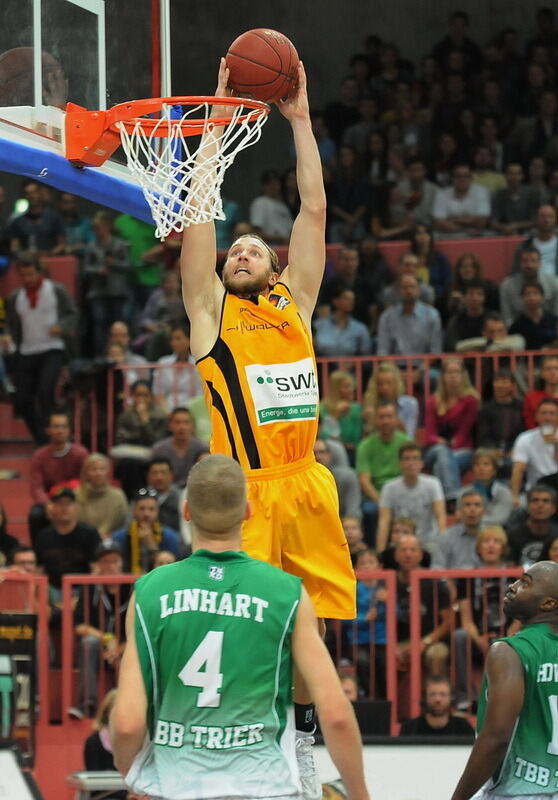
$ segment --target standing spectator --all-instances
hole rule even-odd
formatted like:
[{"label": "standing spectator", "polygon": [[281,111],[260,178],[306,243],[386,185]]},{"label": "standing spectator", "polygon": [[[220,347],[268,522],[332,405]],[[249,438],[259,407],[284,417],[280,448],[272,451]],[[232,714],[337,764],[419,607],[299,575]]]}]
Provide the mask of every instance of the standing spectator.
[{"label": "standing spectator", "polygon": [[449,678],[439,675],[426,677],[425,686],[425,709],[420,716],[406,720],[401,724],[400,736],[461,736],[466,737],[472,742],[474,738],[474,730],[466,719],[451,713],[452,703],[452,690]]},{"label": "standing spectator", "polygon": [[50,415],[47,428],[48,444],[34,451],[30,460],[30,492],[33,503],[28,518],[31,541],[35,545],[40,531],[49,524],[46,507],[49,502],[49,491],[59,484],[79,481],[83,465],[89,452],[80,445],[70,442],[70,422],[68,414],[56,412]]},{"label": "standing spectator", "polygon": [[549,355],[543,357],[540,372],[540,377],[543,385],[543,389],[535,389],[528,392],[525,396],[523,404],[523,417],[526,429],[532,429],[537,426],[536,415],[538,406],[543,399],[554,399],[558,400],[558,355]]},{"label": "standing spectator", "polygon": [[530,187],[524,184],[524,172],[521,163],[509,162],[505,169],[506,188],[499,189],[494,196],[492,202],[491,221],[490,225],[497,233],[505,235],[518,235],[534,226],[538,204],[538,198],[536,192]]},{"label": "standing spectator", "polygon": [[65,253],[74,255],[79,259],[83,254],[84,247],[88,244],[93,241],[93,232],[90,220],[86,217],[80,214],[77,207],[77,200],[76,196],[68,192],[61,192],[59,200],[59,208],[65,244]]},{"label": "standing spectator", "polygon": [[332,243],[352,243],[360,241],[366,234],[366,217],[370,201],[367,181],[362,177],[355,151],[346,145],[342,145],[339,150],[338,164],[326,189],[329,214],[328,241]]},{"label": "standing spectator", "polygon": [[522,294],[522,289],[525,282],[538,283],[542,286],[544,294],[544,302],[543,307],[545,311],[554,314],[558,313],[558,277],[553,274],[546,274],[541,272],[541,258],[540,253],[533,245],[524,247],[519,256],[519,271],[505,278],[500,287],[500,308],[507,326],[511,326],[514,321],[525,309]]},{"label": "standing spectator", "polygon": [[5,506],[0,502],[0,552],[9,562],[10,556],[13,550],[20,545],[20,541],[9,533],[7,528],[8,523]]},{"label": "standing spectator", "polygon": [[546,312],[544,308],[545,297],[543,286],[537,281],[524,282],[521,291],[523,310],[514,321],[509,330],[510,334],[519,334],[524,338],[526,350],[538,350],[555,342],[558,336],[558,317],[556,313]]},{"label": "standing spectator", "polygon": [[67,574],[86,574],[90,572],[97,548],[102,541],[96,528],[78,520],[79,509],[74,491],[64,486],[52,491],[48,508],[51,524],[39,533],[35,548],[38,562],[43,568],[48,578],[51,603],[60,603],[61,597],[62,577]]},{"label": "standing spectator", "polygon": [[163,526],[169,527],[176,531],[180,531],[181,507],[180,499],[181,493],[174,483],[174,475],[170,460],[163,457],[152,458],[148,465],[147,472],[147,481],[148,487],[154,489],[157,494],[157,501],[159,508],[159,520]]},{"label": "standing spectator", "polygon": [[511,560],[519,566],[526,568],[539,560],[546,539],[558,535],[558,525],[553,518],[557,510],[557,494],[553,488],[541,483],[533,486],[527,493],[527,507],[526,514],[509,523],[507,527]]},{"label": "standing spectator", "polygon": [[[478,445],[495,451],[499,460],[499,469],[504,471],[504,477],[508,477],[511,466],[510,455],[516,438],[524,429],[522,414],[522,406],[516,392],[516,382],[512,373],[507,369],[500,369],[495,372],[492,380],[493,394],[493,399],[483,403],[479,413],[477,436]],[[558,383],[558,362],[556,371]]]},{"label": "standing spectator", "polygon": [[538,209],[536,219],[536,228],[535,233],[520,244],[516,250],[512,271],[518,271],[520,263],[521,254],[524,249],[533,247],[539,251],[541,257],[540,274],[556,275],[558,271],[558,237],[556,233],[556,226],[557,222],[556,211],[551,205],[541,205]]},{"label": "standing spectator", "polygon": [[170,461],[176,485],[182,488],[185,484],[190,470],[202,454],[210,452],[208,443],[195,436],[195,429],[194,420],[190,411],[184,407],[176,407],[168,417],[168,428],[171,433],[170,437],[158,440],[153,446],[151,458],[166,458]]},{"label": "standing spectator", "polygon": [[448,69],[451,52],[460,52],[463,57],[464,70],[470,74],[475,74],[483,65],[483,56],[480,47],[467,36],[470,22],[469,16],[465,11],[456,10],[450,15],[448,23],[448,34],[433,47],[432,54],[439,68],[442,72]]},{"label": "standing spectator", "polygon": [[27,210],[14,218],[8,226],[7,234],[10,240],[10,250],[13,255],[25,251],[30,251],[35,254],[52,255],[64,253],[65,244],[62,221],[58,213],[45,204],[41,185],[33,180],[27,180],[23,186],[23,195],[28,204]]},{"label": "standing spectator", "polygon": [[121,240],[127,242],[128,246],[127,260],[129,265],[128,282],[133,289],[136,308],[139,312],[144,308],[151,294],[161,283],[162,268],[158,255],[158,248],[153,255],[150,251],[159,246],[160,242],[156,239],[154,226],[127,214],[120,214],[114,221],[114,228]]},{"label": "standing spectator", "polygon": [[130,334],[128,324],[120,319],[112,324],[109,331],[109,338],[107,348],[114,344],[120,345],[124,351],[123,365],[127,367],[135,367],[132,369],[124,369],[124,385],[130,388],[138,379],[147,379],[149,376],[149,369],[138,369],[143,365],[147,364],[146,359],[142,356],[131,351],[130,346]]},{"label": "standing spectator", "polygon": [[15,385],[15,409],[21,414],[35,441],[40,445],[46,442],[45,429],[47,420],[55,405],[55,390],[64,362],[71,351],[77,327],[78,312],[73,301],[64,287],[44,277],[42,265],[36,256],[28,254],[20,257],[17,263],[18,274],[23,288],[16,289],[8,298],[6,310],[7,328],[5,344],[15,349],[15,365],[13,374]]},{"label": "standing spectator", "polygon": [[175,322],[170,327],[170,343],[172,350],[172,355],[162,357],[158,360],[153,383],[153,391],[160,406],[169,411],[178,406],[185,406],[194,397],[202,394],[202,386],[190,349],[190,333],[189,328],[186,324]]},{"label": "standing spectator", "polygon": [[334,437],[342,442],[354,464],[354,457],[357,445],[361,441],[363,428],[362,411],[362,405],[354,400],[355,388],[355,380],[351,374],[342,370],[336,370],[328,377],[328,390],[323,394],[320,409],[321,432],[324,438]]},{"label": "standing spectator", "polygon": [[446,329],[445,352],[455,352],[461,340],[482,337],[486,316],[485,304],[486,296],[484,282],[471,280],[467,285],[463,294],[463,308],[450,318]]},{"label": "standing spectator", "polygon": [[390,527],[394,518],[408,517],[416,522],[416,533],[421,543],[422,548],[431,552],[440,534],[445,531],[446,525],[445,504],[442,486],[436,477],[421,474],[424,465],[421,448],[413,442],[407,442],[400,447],[399,456],[401,476],[385,483],[380,493],[378,530],[376,540],[377,551],[383,553],[387,546]]},{"label": "standing spectator", "polygon": [[317,438],[313,450],[317,462],[326,467],[332,474],[336,484],[339,500],[340,515],[359,518],[361,514],[361,492],[358,478],[354,469],[349,466],[335,466],[332,462],[332,454],[327,440]]},{"label": "standing spectator", "polygon": [[484,496],[477,491],[469,489],[461,494],[458,501],[458,512],[459,522],[447,528],[443,536],[439,538],[436,549],[433,554],[431,565],[432,569],[465,569],[478,567],[478,556],[476,548],[477,539],[485,509]]},{"label": "standing spectator", "polygon": [[451,279],[451,268],[450,263],[446,255],[435,248],[435,243],[433,233],[429,225],[419,222],[415,226],[410,237],[410,246],[411,252],[418,257],[418,266],[417,277],[425,284],[429,284],[434,290],[436,306],[440,306],[441,302],[449,287]]},{"label": "standing spectator", "polygon": [[[116,582],[112,584],[99,584],[88,587],[88,591],[81,595],[74,613],[75,633],[79,639],[79,694],[78,705],[68,708],[68,715],[77,720],[93,716],[98,701],[97,694],[99,666],[102,658],[108,670],[115,670],[118,666],[126,639],[125,620],[131,593],[131,584]],[[104,577],[108,576],[117,578],[122,575],[123,560],[119,546],[114,542],[108,540],[101,543],[95,551],[95,574]]]},{"label": "standing spectator", "polygon": [[446,498],[451,500],[456,498],[461,482],[461,475],[469,469],[472,463],[473,433],[477,422],[479,405],[478,394],[472,386],[467,372],[462,361],[457,358],[448,358],[443,362],[440,382],[434,394],[426,402],[426,443],[428,447],[425,462],[427,467],[441,481]]},{"label": "standing spectator", "polygon": [[314,344],[317,355],[326,357],[368,355],[371,351],[371,343],[369,331],[365,325],[354,318],[352,314],[355,302],[355,294],[351,289],[340,283],[331,298],[332,312],[330,316],[317,318],[314,324]]},{"label": "standing spectator", "polygon": [[351,125],[360,121],[360,114],[358,108],[360,97],[360,92],[358,82],[353,76],[346,76],[341,83],[341,90],[339,100],[330,102],[325,108],[324,113],[324,117],[327,129],[336,146],[340,145],[345,130]]},{"label": "standing spectator", "polygon": [[105,352],[107,338],[107,331],[113,323],[124,318],[125,306],[129,290],[128,277],[130,266],[129,246],[127,242],[114,236],[114,225],[112,215],[106,211],[98,211],[93,218],[93,228],[96,239],[84,248],[83,272],[86,283],[85,295],[93,326],[94,354],[99,355]]},{"label": "standing spectator", "polygon": [[399,285],[401,296],[401,303],[388,308],[380,315],[378,326],[378,334],[377,351],[378,355],[411,355],[423,353],[440,353],[442,349],[442,337],[440,316],[434,308],[419,301],[420,286],[417,279],[411,275],[403,275],[400,280]]},{"label": "standing spectator", "polygon": [[366,428],[369,432],[374,430],[376,409],[379,403],[386,402],[394,403],[397,409],[399,429],[406,432],[410,438],[414,438],[417,429],[419,408],[417,399],[410,395],[405,394],[402,374],[396,365],[391,362],[386,361],[377,364],[372,375],[369,380],[363,399],[363,416],[366,422]]},{"label": "standing spectator", "polygon": [[159,508],[157,500],[157,490],[148,488],[141,488],[134,497],[132,509],[133,517],[129,526],[115,533],[113,537],[114,542],[118,544],[122,553],[124,571],[139,575],[149,571],[153,568],[153,559],[156,553],[162,550],[168,550],[178,558],[180,554],[180,545],[178,533],[170,528],[162,525],[159,519]]},{"label": "standing spectator", "polygon": [[512,466],[511,486],[514,506],[520,506],[520,496],[524,479],[526,491],[531,489],[535,484],[546,476],[555,474],[558,469],[558,400],[553,398],[544,398],[539,402],[536,412],[537,427],[526,431],[518,436],[514,444],[512,454]]},{"label": "standing spectator", "polygon": [[463,488],[463,492],[473,490],[482,494],[485,500],[485,511],[482,522],[484,526],[490,525],[495,526],[506,524],[513,508],[511,491],[504,482],[497,480],[499,461],[497,452],[479,447],[475,452],[473,458],[473,483]]},{"label": "standing spectator", "polygon": [[440,231],[445,238],[482,235],[486,227],[490,213],[490,195],[484,187],[473,182],[471,170],[467,164],[456,163],[452,171],[452,185],[446,188],[438,190],[435,199],[433,213],[436,229]]},{"label": "standing spectator", "polygon": [[250,223],[260,236],[273,245],[279,245],[288,243],[293,223],[293,219],[288,207],[281,198],[281,179],[279,173],[273,170],[266,170],[260,177],[261,194],[253,200],[250,206]]},{"label": "standing spectator", "polygon": [[376,534],[376,530],[380,493],[385,483],[401,474],[401,468],[399,460],[399,448],[404,442],[409,441],[409,436],[398,429],[397,407],[392,403],[380,403],[377,408],[375,418],[376,432],[365,438],[357,447],[356,460],[356,468],[364,498],[363,505],[364,525],[369,543],[373,543]]},{"label": "standing spectator", "polygon": [[110,484],[110,463],[108,458],[100,453],[92,453],[84,461],[81,469],[80,484],[76,492],[77,500],[79,504],[79,520],[95,527],[103,539],[108,539],[112,533],[123,526],[128,512],[128,505],[124,491]]}]

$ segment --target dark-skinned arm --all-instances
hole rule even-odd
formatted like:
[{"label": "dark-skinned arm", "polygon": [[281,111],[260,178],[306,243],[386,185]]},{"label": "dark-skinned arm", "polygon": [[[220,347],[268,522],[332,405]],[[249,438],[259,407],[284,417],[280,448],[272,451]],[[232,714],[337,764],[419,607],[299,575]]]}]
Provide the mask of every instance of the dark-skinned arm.
[{"label": "dark-skinned arm", "polygon": [[488,681],[488,700],[483,728],[475,743],[462,776],[453,795],[451,800],[469,800],[494,773],[503,761],[512,736],[515,724],[523,706],[525,689],[523,666],[517,653],[506,642],[496,642],[490,648],[486,663],[486,673]]}]

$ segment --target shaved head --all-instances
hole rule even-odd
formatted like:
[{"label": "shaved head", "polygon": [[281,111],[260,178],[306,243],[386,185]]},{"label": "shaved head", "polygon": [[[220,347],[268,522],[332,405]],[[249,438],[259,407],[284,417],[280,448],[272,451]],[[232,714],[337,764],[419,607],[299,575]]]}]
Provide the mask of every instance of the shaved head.
[{"label": "shaved head", "polygon": [[538,589],[545,595],[552,597],[558,601],[558,563],[551,561],[542,561],[534,564],[527,570],[533,578]]},{"label": "shaved head", "polygon": [[519,620],[525,624],[546,623],[550,624],[554,627],[558,626],[558,563],[550,561],[541,561],[530,566],[508,589],[504,598],[504,611],[511,617]]}]

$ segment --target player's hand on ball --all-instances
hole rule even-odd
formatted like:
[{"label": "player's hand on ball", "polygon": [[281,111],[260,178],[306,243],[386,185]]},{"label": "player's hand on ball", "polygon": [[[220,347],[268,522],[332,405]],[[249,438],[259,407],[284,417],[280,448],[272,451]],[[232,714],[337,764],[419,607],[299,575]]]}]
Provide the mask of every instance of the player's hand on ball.
[{"label": "player's hand on ball", "polygon": [[298,63],[298,83],[296,92],[290,97],[284,100],[278,100],[277,106],[282,115],[286,117],[290,122],[296,119],[309,119],[309,109],[306,85],[306,76],[302,60]]}]

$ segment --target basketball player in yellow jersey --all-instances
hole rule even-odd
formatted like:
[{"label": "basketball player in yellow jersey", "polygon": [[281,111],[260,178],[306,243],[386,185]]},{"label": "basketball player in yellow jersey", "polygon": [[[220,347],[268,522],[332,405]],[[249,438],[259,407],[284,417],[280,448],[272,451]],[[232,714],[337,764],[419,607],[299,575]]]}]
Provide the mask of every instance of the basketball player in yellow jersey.
[{"label": "basketball player in yellow jersey", "polygon": [[[216,276],[216,236],[213,222],[195,225],[184,230],[181,261],[184,303],[191,325],[191,348],[205,385],[212,426],[211,450],[234,457],[246,472],[253,515],[243,528],[243,549],[251,556],[277,566],[302,578],[319,618],[355,618],[355,582],[346,541],[339,517],[337,492],[331,472],[315,462],[313,447],[317,432],[319,400],[315,360],[311,337],[311,320],[322,278],[325,262],[325,227],[326,203],[319,152],[311,128],[304,69],[300,63],[298,89],[293,97],[277,105],[292,127],[297,157],[297,181],[302,206],[293,226],[288,253],[288,265],[280,274],[277,256],[259,236],[242,236],[231,246],[223,270],[223,282]],[[301,687],[296,690],[298,730],[313,731],[310,700]],[[228,71],[221,60],[217,96],[231,95],[227,87]]]}]

